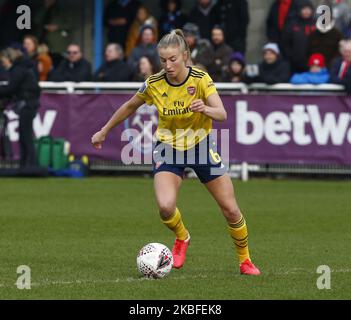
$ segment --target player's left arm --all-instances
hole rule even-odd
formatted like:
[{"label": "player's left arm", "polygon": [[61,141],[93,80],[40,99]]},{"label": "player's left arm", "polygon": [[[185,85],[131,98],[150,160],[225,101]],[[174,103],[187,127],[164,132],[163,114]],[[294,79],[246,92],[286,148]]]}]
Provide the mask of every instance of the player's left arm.
[{"label": "player's left arm", "polygon": [[195,100],[191,103],[190,108],[193,112],[199,112],[204,114],[216,121],[220,121],[221,122],[226,120],[227,118],[227,113],[225,109],[221,99],[218,93],[213,93],[207,97],[207,99],[206,104],[203,100],[199,99]]}]

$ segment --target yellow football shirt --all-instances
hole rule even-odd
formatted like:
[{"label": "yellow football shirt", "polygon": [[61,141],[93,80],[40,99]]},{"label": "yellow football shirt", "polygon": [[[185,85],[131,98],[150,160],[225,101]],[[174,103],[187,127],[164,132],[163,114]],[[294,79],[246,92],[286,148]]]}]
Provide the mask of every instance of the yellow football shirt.
[{"label": "yellow football shirt", "polygon": [[164,70],[157,74],[150,76],[144,83],[137,93],[137,96],[144,100],[149,105],[155,105],[158,111],[159,121],[156,133],[157,139],[162,142],[172,145],[172,147],[182,151],[187,150],[193,147],[206,137],[210,132],[212,128],[212,119],[202,113],[195,113],[190,110],[190,106],[191,102],[198,99],[202,99],[206,103],[208,97],[212,94],[217,92],[216,88],[211,78],[208,74],[195,67],[189,67],[189,72],[187,77],[182,84],[175,85],[170,83],[167,78]]}]

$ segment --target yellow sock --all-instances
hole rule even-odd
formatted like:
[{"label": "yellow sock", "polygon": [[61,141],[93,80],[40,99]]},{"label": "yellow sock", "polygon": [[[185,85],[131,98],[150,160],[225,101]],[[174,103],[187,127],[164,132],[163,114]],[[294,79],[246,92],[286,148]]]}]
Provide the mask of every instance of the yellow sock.
[{"label": "yellow sock", "polygon": [[175,211],[166,221],[162,218],[161,218],[163,223],[171,230],[176,234],[177,239],[181,240],[185,240],[188,238],[189,234],[182,221],[181,215],[177,207]]},{"label": "yellow sock", "polygon": [[250,259],[248,245],[248,233],[246,224],[245,220],[243,216],[241,216],[241,218],[236,223],[230,224],[228,226],[229,232],[232,239],[234,243],[239,260],[239,263],[243,263],[246,259]]}]

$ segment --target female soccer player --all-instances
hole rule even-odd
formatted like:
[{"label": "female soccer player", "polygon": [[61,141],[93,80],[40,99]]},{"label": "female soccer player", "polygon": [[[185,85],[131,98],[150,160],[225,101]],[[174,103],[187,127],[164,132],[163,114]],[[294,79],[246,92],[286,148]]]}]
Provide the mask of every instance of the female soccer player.
[{"label": "female soccer player", "polygon": [[207,73],[188,65],[190,57],[190,51],[182,31],[178,29],[166,35],[161,39],[158,45],[158,52],[163,70],[159,73],[149,77],[136,94],[119,108],[101,130],[94,134],[91,141],[95,148],[100,149],[110,130],[122,122],[135,112],[144,103],[157,106],[159,121],[156,134],[157,140],[154,152],[154,185],[157,203],[162,222],[175,233],[176,237],[172,252],[174,260],[174,268],[182,268],[186,257],[186,253],[190,240],[190,235],[183,223],[180,211],[176,205],[178,191],[181,185],[185,167],[193,168],[200,180],[206,187],[215,199],[228,223],[228,229],[234,243],[239,260],[240,274],[253,275],[259,275],[260,271],[250,260],[248,245],[248,234],[245,220],[239,208],[235,198],[232,182],[215,148],[215,143],[211,139],[212,120],[217,121],[224,121],[227,117],[224,107],[211,78]]}]

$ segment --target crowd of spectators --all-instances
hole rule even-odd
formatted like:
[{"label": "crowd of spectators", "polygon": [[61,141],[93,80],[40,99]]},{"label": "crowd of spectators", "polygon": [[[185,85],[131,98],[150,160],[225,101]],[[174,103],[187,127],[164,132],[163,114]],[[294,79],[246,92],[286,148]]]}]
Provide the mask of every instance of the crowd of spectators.
[{"label": "crowd of spectators", "polygon": [[[346,85],[347,90],[351,90],[351,18],[351,7],[343,0],[327,0],[333,11],[333,26],[326,31],[320,30],[316,27],[316,9],[310,0],[275,0],[267,12],[266,23],[266,42],[262,49],[262,61],[248,64],[245,59],[246,53],[247,30],[249,22],[248,0],[198,0],[187,16],[183,13],[181,0],[160,0],[161,15],[157,20],[150,10],[138,0],[113,0],[105,7],[104,22],[108,43],[105,48],[104,63],[93,73],[91,64],[85,57],[80,45],[70,41],[71,26],[57,0],[44,0],[43,4],[34,17],[35,27],[32,34],[25,36],[21,43],[7,43],[7,45],[21,49],[28,68],[32,68],[39,81],[96,81],[107,82],[130,81],[142,81],[152,74],[161,70],[157,52],[157,42],[165,34],[176,28],[182,28],[191,51],[191,59],[194,64],[208,72],[216,82],[242,82],[246,83],[261,82],[268,84],[284,83],[303,84],[337,83]],[[0,70],[1,77],[6,77],[6,72]]]}]

